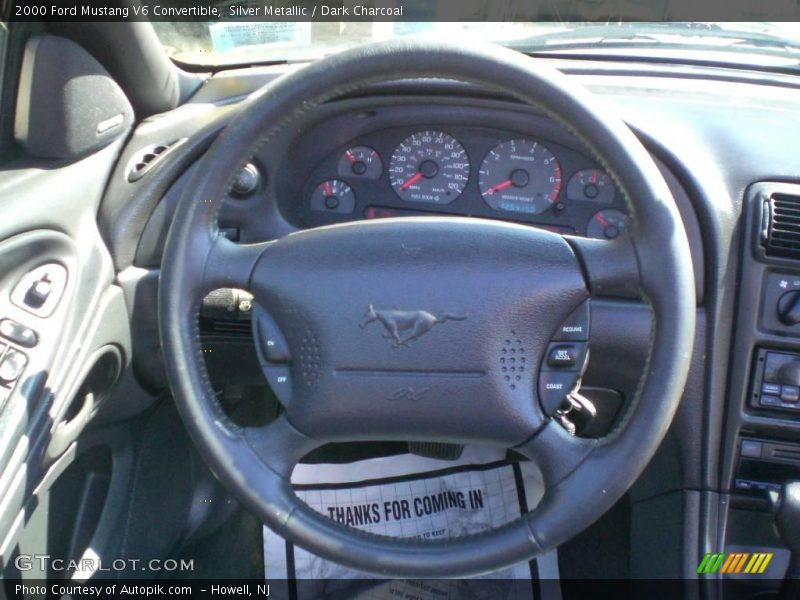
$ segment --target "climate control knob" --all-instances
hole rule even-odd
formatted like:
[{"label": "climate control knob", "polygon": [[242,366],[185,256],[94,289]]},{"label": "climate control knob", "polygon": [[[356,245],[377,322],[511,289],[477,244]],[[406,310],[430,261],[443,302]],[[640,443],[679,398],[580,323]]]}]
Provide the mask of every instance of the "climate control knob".
[{"label": "climate control knob", "polygon": [[792,326],[800,324],[800,289],[794,291],[790,291],[782,295],[779,300],[777,310],[779,320],[785,325]]}]

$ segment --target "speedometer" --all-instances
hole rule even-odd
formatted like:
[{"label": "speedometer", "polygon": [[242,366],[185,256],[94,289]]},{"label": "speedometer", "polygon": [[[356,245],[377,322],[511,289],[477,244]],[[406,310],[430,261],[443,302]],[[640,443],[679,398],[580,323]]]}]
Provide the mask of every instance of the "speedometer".
[{"label": "speedometer", "polygon": [[400,143],[393,153],[388,170],[392,187],[401,198],[408,201],[438,204],[449,204],[461,194],[468,180],[470,168],[469,159],[463,146],[453,137],[438,131],[425,131],[415,133]]},{"label": "speedometer", "polygon": [[561,168],[555,157],[547,147],[534,141],[522,139],[516,139],[499,144],[489,152],[482,162],[479,173],[479,185],[482,196],[488,205],[494,209],[502,211],[536,214],[542,213],[556,201],[561,188]]}]

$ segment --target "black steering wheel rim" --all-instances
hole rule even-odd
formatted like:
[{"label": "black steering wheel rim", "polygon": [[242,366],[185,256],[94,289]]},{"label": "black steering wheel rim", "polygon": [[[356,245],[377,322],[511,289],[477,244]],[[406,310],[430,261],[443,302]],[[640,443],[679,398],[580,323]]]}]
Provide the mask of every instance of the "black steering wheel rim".
[{"label": "black steering wheel rim", "polygon": [[[274,81],[248,101],[211,147],[181,198],[164,251],[159,290],[159,321],[168,377],[178,407],[191,436],[213,471],[255,515],[288,540],[318,555],[355,568],[387,576],[467,576],[499,569],[549,551],[587,527],[623,495],[652,457],[670,425],[687,376],[694,335],[694,279],[685,231],[669,190],[647,151],[605,103],[542,62],[500,47],[402,40],[366,46],[337,54]],[[200,301],[207,291],[219,287],[265,287],[264,274],[279,263],[263,257],[290,258],[291,244],[236,246],[218,235],[217,214],[237,172],[258,149],[322,103],[383,81],[426,77],[451,78],[479,84],[507,93],[553,117],[581,140],[618,185],[629,206],[633,221],[629,240],[598,242],[576,238],[562,244],[552,237],[532,235],[501,225],[456,224],[483,237],[493,235],[549,248],[556,262],[573,260],[583,273],[589,293],[596,294],[621,285],[637,287],[653,311],[651,350],[645,374],[623,422],[602,441],[572,438],[552,420],[543,419],[531,438],[515,446],[524,454],[541,459],[550,484],[540,506],[519,521],[483,534],[436,543],[385,538],[346,528],[310,509],[293,494],[289,478],[296,460],[321,443],[286,418],[269,426],[269,436],[234,426],[216,403],[204,368],[197,319]],[[381,236],[405,235],[418,225],[406,222],[382,224]],[[420,225],[426,244],[446,234],[447,229],[437,223]],[[351,243],[350,231],[322,232],[334,242]],[[304,243],[300,235],[293,245]]]}]

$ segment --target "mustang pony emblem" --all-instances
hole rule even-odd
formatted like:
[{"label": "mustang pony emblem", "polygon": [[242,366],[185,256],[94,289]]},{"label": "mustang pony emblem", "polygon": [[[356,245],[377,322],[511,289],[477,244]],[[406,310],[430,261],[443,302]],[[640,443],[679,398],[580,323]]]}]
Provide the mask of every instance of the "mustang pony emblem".
[{"label": "mustang pony emblem", "polygon": [[445,312],[441,316],[437,316],[427,311],[421,310],[409,311],[396,309],[376,309],[370,304],[359,325],[362,329],[371,323],[377,321],[383,325],[387,332],[383,337],[392,338],[394,347],[406,346],[412,341],[427,333],[433,326],[451,320],[459,321],[467,319],[467,315],[461,315]]}]

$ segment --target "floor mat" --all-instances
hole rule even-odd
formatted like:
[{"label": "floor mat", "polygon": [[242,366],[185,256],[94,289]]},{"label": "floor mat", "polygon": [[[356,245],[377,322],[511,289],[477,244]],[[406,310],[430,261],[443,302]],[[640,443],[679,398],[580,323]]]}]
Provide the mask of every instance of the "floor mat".
[{"label": "floor mat", "polygon": [[[297,465],[292,478],[297,495],[314,509],[346,525],[379,534],[407,538],[440,539],[478,533],[514,520],[537,504],[542,495],[542,484],[537,470],[531,464],[506,462],[504,451],[480,448],[466,448],[459,461],[443,461],[410,455],[391,456],[345,464]],[[481,597],[514,600],[541,599],[540,578],[557,579],[558,569],[555,553],[473,580],[387,581],[326,561],[288,543],[264,527],[265,576],[268,581],[289,580],[270,588],[273,597],[300,598],[426,599],[452,600]]]}]

